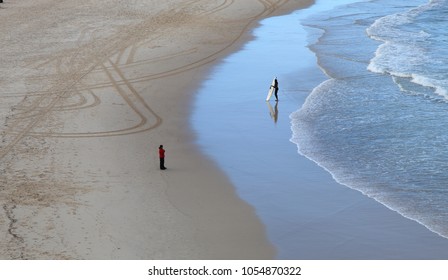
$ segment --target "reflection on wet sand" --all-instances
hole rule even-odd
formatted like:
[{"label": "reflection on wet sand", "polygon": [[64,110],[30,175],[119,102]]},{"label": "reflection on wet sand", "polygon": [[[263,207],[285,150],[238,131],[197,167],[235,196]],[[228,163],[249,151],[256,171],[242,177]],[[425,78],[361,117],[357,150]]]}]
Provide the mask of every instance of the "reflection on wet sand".
[{"label": "reflection on wet sand", "polygon": [[274,123],[277,123],[278,117],[278,101],[276,101],[274,106],[273,108],[271,104],[269,103],[271,102],[266,102],[267,105],[269,110],[269,113],[271,117],[274,121]]}]

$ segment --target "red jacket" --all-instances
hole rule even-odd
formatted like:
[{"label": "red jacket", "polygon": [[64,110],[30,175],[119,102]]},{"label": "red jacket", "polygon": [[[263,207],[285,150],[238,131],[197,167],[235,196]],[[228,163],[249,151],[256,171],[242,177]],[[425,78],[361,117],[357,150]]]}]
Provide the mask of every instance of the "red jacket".
[{"label": "red jacket", "polygon": [[164,158],[165,156],[165,150],[163,148],[159,148],[159,156],[160,158]]}]

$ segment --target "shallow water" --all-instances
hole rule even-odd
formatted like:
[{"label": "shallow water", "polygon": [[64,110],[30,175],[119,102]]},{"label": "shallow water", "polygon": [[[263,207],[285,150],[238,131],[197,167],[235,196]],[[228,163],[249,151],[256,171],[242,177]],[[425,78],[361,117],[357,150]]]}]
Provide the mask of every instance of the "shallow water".
[{"label": "shallow water", "polygon": [[[254,40],[246,44],[243,49],[223,60],[203,83],[195,100],[191,124],[197,135],[197,144],[206,155],[214,160],[230,178],[239,196],[251,205],[266,228],[268,237],[278,250],[278,259],[337,259],[448,258],[446,239],[439,237],[412,221],[406,219],[347,187],[335,183],[332,176],[343,182],[344,177],[354,181],[367,176],[378,177],[383,187],[388,184],[386,178],[372,174],[354,172],[363,168],[370,172],[384,168],[386,173],[396,164],[394,159],[389,161],[389,167],[374,161],[390,154],[392,148],[389,141],[399,141],[420,128],[413,129],[406,124],[416,115],[410,104],[415,95],[397,90],[397,82],[386,75],[370,72],[367,68],[381,42],[367,37],[366,29],[385,13],[407,9],[389,5],[387,10],[378,2],[362,2],[320,14],[315,14],[353,1],[319,1],[311,8],[297,11],[289,15],[264,20],[254,32]],[[264,102],[273,76],[280,78],[279,102]],[[403,114],[394,109],[398,107],[409,110]],[[324,172],[315,162],[332,172]],[[421,100],[430,100],[424,95],[418,95]],[[391,128],[380,130],[386,124],[391,124]],[[371,133],[371,126],[378,129],[376,133]],[[330,26],[334,32],[325,33]],[[402,168],[408,168],[404,159]],[[357,90],[363,87],[373,90]],[[318,53],[318,62],[313,51]],[[374,92],[391,94],[386,96]],[[291,142],[291,128],[294,134]],[[307,160],[302,153],[313,160]],[[299,155],[296,142],[300,148]]]},{"label": "shallow water", "polygon": [[445,20],[448,10],[448,1],[383,1],[379,0],[351,5],[335,10],[331,13],[307,19],[305,23],[326,32],[312,48],[319,58],[320,64],[331,78],[315,88],[302,108],[291,115],[293,135],[292,141],[298,145],[300,152],[310,158],[329,171],[338,182],[360,191],[407,217],[415,220],[441,235],[448,238],[448,175],[446,171],[448,166],[448,134],[445,127],[448,123],[447,105],[448,74],[447,70],[448,54],[445,47],[448,38],[445,31]]}]

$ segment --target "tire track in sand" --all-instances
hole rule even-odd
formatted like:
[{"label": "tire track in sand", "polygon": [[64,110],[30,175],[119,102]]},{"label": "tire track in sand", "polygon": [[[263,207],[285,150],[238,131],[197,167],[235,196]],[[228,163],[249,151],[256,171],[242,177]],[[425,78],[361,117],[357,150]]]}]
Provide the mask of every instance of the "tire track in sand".
[{"label": "tire track in sand", "polygon": [[[61,90],[57,90],[57,87],[49,90],[39,96],[27,108],[22,118],[17,118],[17,123],[10,125],[7,132],[15,137],[0,150],[0,159],[4,157],[10,150],[26,136],[63,137],[101,137],[132,134],[147,131],[153,129],[161,124],[162,120],[142,97],[132,85],[134,83],[142,82],[174,75],[197,68],[212,62],[243,36],[249,26],[260,18],[268,15],[274,11],[276,7],[285,3],[286,1],[257,0],[262,4],[263,8],[250,20],[246,23],[239,34],[228,44],[214,53],[192,62],[179,67],[162,72],[142,76],[134,78],[126,78],[120,67],[133,67],[128,62],[139,63],[146,63],[142,61],[134,61],[133,57],[138,48],[137,43],[133,44],[126,60],[127,64],[118,66],[117,64],[124,54],[124,50],[128,48],[117,46],[117,42],[115,50],[120,49],[116,63],[109,58],[108,65],[98,63],[82,74],[70,84]],[[111,85],[126,102],[129,107],[138,115],[141,120],[138,125],[126,128],[111,131],[70,133],[38,132],[32,131],[53,112],[62,110],[63,106],[63,101],[73,96],[73,88],[76,88],[76,94],[80,94],[80,91],[87,90],[91,92],[95,89]],[[98,84],[95,86],[83,87],[81,82],[83,77],[93,71],[97,71],[99,65],[101,65],[100,69],[106,74],[109,80],[108,84]],[[197,13],[202,14],[212,15],[222,10],[230,7],[234,4],[234,0],[225,0],[221,3],[208,11]],[[96,99],[94,103],[86,107],[72,105],[64,108],[76,109],[91,108],[100,103],[100,100]],[[75,57],[79,56],[81,51],[79,50],[73,54],[69,61],[73,61]],[[61,59],[57,59],[57,67],[61,73],[62,66]],[[162,59],[170,59],[177,55],[182,55],[182,51],[181,53],[159,58]],[[88,30],[84,30],[80,36],[80,40],[84,40]],[[120,79],[113,78],[111,71],[108,67],[112,67],[114,73],[118,75]],[[148,123],[148,118],[154,118],[155,122],[150,125],[144,126]],[[82,101],[80,105],[86,105]],[[188,53],[190,51],[186,50],[183,52]],[[46,65],[46,62],[39,64]],[[201,2],[196,0],[191,2]]]}]

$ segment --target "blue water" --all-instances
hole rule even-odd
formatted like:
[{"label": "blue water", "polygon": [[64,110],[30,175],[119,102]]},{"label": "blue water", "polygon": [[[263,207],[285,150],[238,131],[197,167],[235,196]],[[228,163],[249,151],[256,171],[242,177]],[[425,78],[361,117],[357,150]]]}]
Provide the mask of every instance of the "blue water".
[{"label": "blue water", "polygon": [[307,18],[302,23],[316,30],[321,30],[322,34],[310,48],[316,54],[321,68],[329,78],[313,89],[303,106],[290,116],[293,134],[291,141],[297,144],[299,152],[317,163],[331,173],[338,182],[371,197],[404,216],[416,221],[444,237],[448,237],[448,31],[448,0],[409,0],[405,1],[375,0],[351,4],[337,8],[331,12]]},{"label": "blue water", "polygon": [[[277,258],[284,259],[420,259],[448,258],[448,241],[434,232],[447,237],[447,194],[445,187],[448,152],[444,150],[448,135],[444,129],[448,116],[445,81],[444,24],[447,3],[422,0],[395,1],[317,0],[315,5],[288,15],[263,20],[253,33],[253,40],[244,45],[241,50],[227,57],[214,68],[199,90],[194,105],[191,123],[197,137],[196,142],[204,154],[213,160],[230,179],[238,196],[251,205],[265,227],[267,236],[277,250]],[[279,102],[264,102],[273,75],[279,77]],[[352,189],[359,190],[371,199]]]}]

